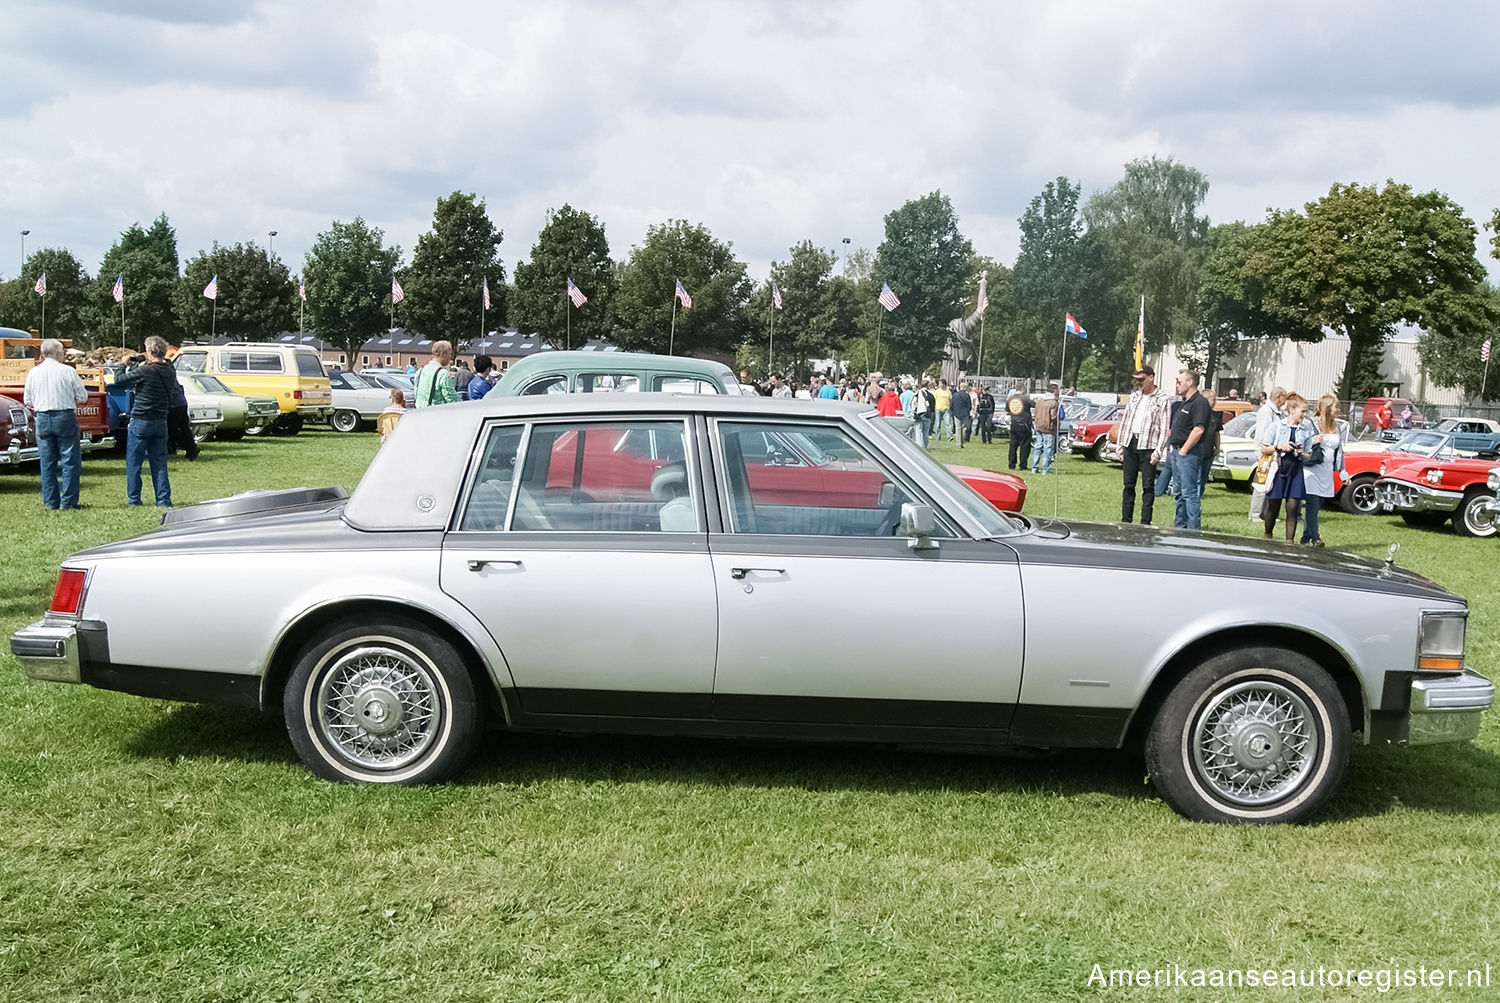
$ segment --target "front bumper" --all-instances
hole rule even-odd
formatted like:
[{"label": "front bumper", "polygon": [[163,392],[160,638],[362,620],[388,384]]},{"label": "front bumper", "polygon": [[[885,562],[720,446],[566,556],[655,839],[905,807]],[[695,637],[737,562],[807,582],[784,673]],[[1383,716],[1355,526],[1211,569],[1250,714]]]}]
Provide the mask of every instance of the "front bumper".
[{"label": "front bumper", "polygon": [[1375,485],[1377,506],[1387,512],[1452,512],[1457,509],[1463,497],[1463,492],[1447,491],[1428,486],[1391,478],[1380,478]]},{"label": "front bumper", "polygon": [[45,619],[15,632],[10,639],[10,652],[21,664],[28,677],[44,681],[78,683],[82,681],[80,648],[77,624],[72,622],[53,622]]},{"label": "front bumper", "polygon": [[1408,736],[1408,744],[1415,746],[1470,740],[1477,737],[1483,712],[1493,705],[1495,689],[1491,682],[1470,668],[1457,675],[1436,677],[1419,677],[1412,682]]},{"label": "front bumper", "polygon": [[14,444],[0,452],[0,465],[18,465],[22,463],[38,462],[39,452],[36,446],[24,447]]}]

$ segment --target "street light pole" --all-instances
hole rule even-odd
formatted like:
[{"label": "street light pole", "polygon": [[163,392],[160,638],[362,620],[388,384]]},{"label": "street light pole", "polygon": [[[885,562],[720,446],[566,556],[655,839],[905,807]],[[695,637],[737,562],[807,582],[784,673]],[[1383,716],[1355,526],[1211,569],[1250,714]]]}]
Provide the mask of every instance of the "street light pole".
[{"label": "street light pole", "polygon": [[851,238],[847,237],[842,238],[842,243],[844,246],[844,254],[843,271],[846,278],[847,278],[847,271],[849,247],[851,243]]},{"label": "street light pole", "polygon": [[30,229],[24,229],[20,231],[21,255],[21,269],[24,270],[25,256],[25,237],[30,234]]},{"label": "street light pole", "polygon": [[268,257],[274,261],[274,238],[278,235],[278,230],[268,231]]}]

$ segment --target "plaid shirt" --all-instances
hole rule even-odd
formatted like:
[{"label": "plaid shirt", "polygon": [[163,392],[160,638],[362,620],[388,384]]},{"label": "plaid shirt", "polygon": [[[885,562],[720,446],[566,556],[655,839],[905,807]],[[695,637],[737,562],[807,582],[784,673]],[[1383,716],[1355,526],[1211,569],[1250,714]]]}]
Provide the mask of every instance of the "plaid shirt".
[{"label": "plaid shirt", "polygon": [[1138,390],[1132,393],[1121,418],[1119,436],[1120,449],[1127,448],[1140,410],[1144,408],[1150,411],[1143,434],[1137,448],[1155,451],[1162,448],[1167,440],[1169,428],[1168,422],[1171,397],[1159,390],[1149,396]]}]

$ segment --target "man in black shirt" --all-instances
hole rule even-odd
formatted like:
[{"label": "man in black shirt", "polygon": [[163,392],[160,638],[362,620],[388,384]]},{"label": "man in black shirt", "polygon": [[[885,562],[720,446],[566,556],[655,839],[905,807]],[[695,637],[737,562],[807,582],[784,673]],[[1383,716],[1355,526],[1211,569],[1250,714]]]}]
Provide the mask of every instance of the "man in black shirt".
[{"label": "man in black shirt", "polygon": [[172,401],[172,387],[177,383],[174,367],[164,359],[168,348],[166,340],[154,335],[145,339],[146,360],[142,363],[138,356],[115,381],[116,386],[134,388],[128,431],[126,455],[127,496],[129,505],[141,505],[141,468],[143,459],[150,463],[155,499],[157,506],[171,507],[172,503],[167,468],[168,417]]},{"label": "man in black shirt", "polygon": [[1011,393],[1007,400],[1006,409],[1009,416],[1008,435],[1009,445],[1009,470],[1017,469],[1018,454],[1021,469],[1026,469],[1029,462],[1033,439],[1032,411],[1033,403],[1030,397],[1021,386],[1017,386]]},{"label": "man in black shirt", "polygon": [[1168,442],[1167,453],[1173,468],[1173,478],[1177,498],[1174,527],[1201,529],[1201,495],[1198,489],[1203,461],[1198,447],[1209,426],[1211,407],[1198,390],[1199,374],[1183,368],[1176,378],[1176,388],[1182,400],[1172,418]]}]

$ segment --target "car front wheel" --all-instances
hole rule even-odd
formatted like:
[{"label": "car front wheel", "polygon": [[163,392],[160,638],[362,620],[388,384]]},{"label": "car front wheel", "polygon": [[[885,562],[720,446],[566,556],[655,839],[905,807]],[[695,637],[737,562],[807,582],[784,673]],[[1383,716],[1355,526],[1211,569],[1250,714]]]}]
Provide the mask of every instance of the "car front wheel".
[{"label": "car front wheel", "polygon": [[1376,478],[1372,475],[1364,475],[1353,478],[1341,494],[1341,505],[1349,514],[1366,515],[1374,514],[1378,505],[1378,500],[1375,487]]},{"label": "car front wheel", "polygon": [[330,634],[309,644],[298,657],[285,689],[283,707],[289,735],[298,754],[313,773],[332,781],[416,785],[440,781],[462,766],[469,756],[479,733],[478,702],[470,676],[458,651],[446,640],[420,624],[395,618],[376,625],[350,620],[337,625]]},{"label": "car front wheel", "polygon": [[353,410],[342,409],[334,412],[330,419],[330,425],[336,431],[343,433],[351,433],[358,430],[360,422],[359,414]]},{"label": "car front wheel", "polygon": [[1489,507],[1494,498],[1485,491],[1474,491],[1465,497],[1453,517],[1455,529],[1460,535],[1485,538],[1496,535],[1497,529],[1495,517]]},{"label": "car front wheel", "polygon": [[1281,647],[1246,648],[1213,657],[1190,672],[1169,694],[1152,725],[1146,744],[1146,759],[1151,779],[1165,800],[1180,813],[1195,820],[1228,823],[1286,823],[1302,821],[1316,811],[1338,786],[1346,762],[1350,727],[1346,706],[1336,684],[1324,669],[1305,656]]}]

